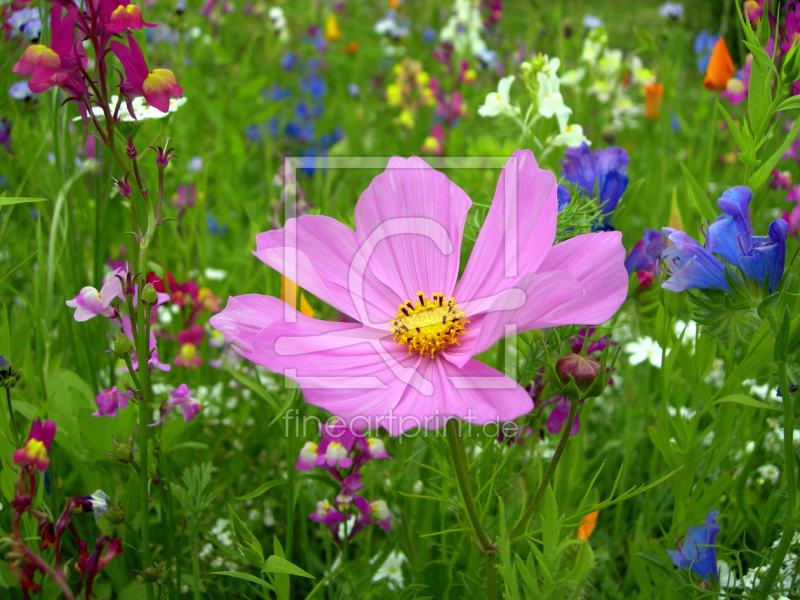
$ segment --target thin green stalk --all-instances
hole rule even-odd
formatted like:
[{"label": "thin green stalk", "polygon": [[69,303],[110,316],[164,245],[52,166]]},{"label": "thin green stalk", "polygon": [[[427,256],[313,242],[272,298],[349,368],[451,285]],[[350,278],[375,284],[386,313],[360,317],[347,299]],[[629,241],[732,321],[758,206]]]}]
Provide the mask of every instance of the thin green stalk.
[{"label": "thin green stalk", "polygon": [[191,529],[192,541],[192,558],[193,594],[194,600],[201,600],[200,589],[199,590],[200,582],[200,575],[198,541],[198,535],[196,527],[193,525]]},{"label": "thin green stalk", "polygon": [[[139,379],[141,383],[142,397],[139,404],[139,430],[140,476],[142,561],[143,570],[149,568],[151,563],[149,525],[148,462],[148,437],[149,409],[152,397],[148,364],[150,354],[149,347],[149,337],[147,333],[147,321],[150,316],[146,314],[144,302],[141,297],[142,286],[140,284],[137,308],[137,325],[139,329],[137,352],[138,360]],[[146,264],[147,249],[143,243],[140,249],[140,265]],[[149,582],[146,586],[148,600],[154,600],[153,584]]]},{"label": "thin green stalk", "polygon": [[454,468],[466,509],[480,548],[486,555],[488,595],[489,600],[497,599],[495,565],[493,554],[496,549],[481,523],[477,508],[473,496],[470,479],[468,463],[461,433],[461,425],[454,419],[448,419],[446,426],[446,433],[452,456]]},{"label": "thin green stalk", "polygon": [[293,466],[295,460],[294,451],[294,436],[291,425],[287,429],[287,484],[288,488],[287,503],[287,532],[285,552],[285,556],[287,560],[291,561],[294,535],[294,506],[295,502],[294,495],[294,480],[295,472]]},{"label": "thin green stalk", "polygon": [[781,360],[778,364],[779,383],[783,392],[784,416],[784,474],[786,478],[787,492],[787,512],[784,524],[781,540],[773,555],[769,569],[757,593],[757,600],[764,600],[769,596],[778,577],[787,553],[791,546],[796,529],[798,507],[796,502],[797,492],[794,473],[795,467],[793,441],[793,423],[794,417],[793,404],[788,383],[786,362]]},{"label": "thin green stalk", "polygon": [[13,411],[14,413],[11,398],[10,388],[6,387],[6,392],[11,429],[13,436],[15,445],[19,445],[19,440],[14,416]]},{"label": "thin green stalk", "polygon": [[718,115],[718,110],[716,102],[714,102],[711,121],[711,130],[709,134],[708,150],[706,158],[706,162],[704,170],[704,185],[705,183],[704,191],[707,187],[711,176],[711,167],[713,163],[715,138],[717,126],[716,123]]},{"label": "thin green stalk", "polygon": [[[177,568],[177,556],[175,553],[175,546],[174,526],[171,501],[171,495],[168,481],[162,480],[160,488],[162,499],[162,505],[165,510],[168,545],[166,550],[167,558],[167,571],[169,571],[169,555],[171,554],[175,559]],[[171,577],[167,577],[167,585],[169,592],[169,598],[178,598],[173,587]]]},{"label": "thin green stalk", "polygon": [[578,400],[571,400],[569,415],[557,447],[552,459],[534,496],[522,516],[509,534],[511,541],[515,538],[522,532],[535,511],[544,494],[547,487],[554,473],[569,439],[577,412]]}]

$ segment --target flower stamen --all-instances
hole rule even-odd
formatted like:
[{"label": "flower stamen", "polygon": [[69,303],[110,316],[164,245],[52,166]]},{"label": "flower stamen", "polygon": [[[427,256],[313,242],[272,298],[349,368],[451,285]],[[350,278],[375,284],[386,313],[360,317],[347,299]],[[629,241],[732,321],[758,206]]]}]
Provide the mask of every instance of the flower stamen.
[{"label": "flower stamen", "polygon": [[465,333],[465,325],[469,322],[460,308],[452,297],[445,302],[443,293],[434,293],[432,301],[419,290],[417,296],[418,300],[413,303],[409,300],[401,305],[391,324],[392,338],[401,345],[409,345],[409,354],[416,352],[434,358],[435,352],[440,351],[452,345],[459,345],[458,337]]}]

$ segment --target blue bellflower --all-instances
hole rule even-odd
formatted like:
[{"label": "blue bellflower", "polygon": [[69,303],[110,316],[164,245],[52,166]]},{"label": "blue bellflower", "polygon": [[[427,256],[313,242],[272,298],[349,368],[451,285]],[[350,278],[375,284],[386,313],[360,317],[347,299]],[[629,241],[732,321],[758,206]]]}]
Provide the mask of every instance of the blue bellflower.
[{"label": "blue bellflower", "polygon": [[696,526],[690,527],[682,545],[678,542],[676,551],[666,550],[676,567],[683,569],[689,568],[706,580],[712,576],[718,580],[715,543],[716,537],[720,530],[716,518],[718,511],[712,511],[707,514],[704,526]]},{"label": "blue bellflower", "polygon": [[749,204],[752,198],[752,192],[747,186],[737,186],[726,191],[717,202],[723,213],[708,229],[706,235],[706,245],[702,246],[682,232],[669,228],[662,229],[671,244],[664,253],[664,261],[672,277],[662,285],[672,291],[715,288],[730,291],[725,275],[725,266],[720,257],[729,265],[738,268],[745,276],[761,285],[768,281],[770,293],[774,292],[782,277],[785,267],[786,241],[789,224],[779,217],[769,225],[767,236],[753,236],[749,212]]},{"label": "blue bellflower", "polygon": [[281,68],[287,71],[291,71],[295,68],[298,58],[297,54],[291,51],[286,51],[283,55],[280,62]]},{"label": "blue bellflower", "polygon": [[645,271],[650,272],[654,272],[662,252],[667,248],[666,239],[663,233],[659,231],[651,229],[644,229],[644,235],[634,246],[625,262],[625,266],[629,275],[635,272]]},{"label": "blue bellflower", "polygon": [[581,192],[594,196],[597,187],[596,193],[599,203],[603,205],[601,212],[607,218],[616,208],[618,203],[627,187],[629,179],[626,173],[630,159],[626,151],[619,147],[613,146],[605,149],[599,148],[592,153],[587,144],[583,143],[580,147],[570,148],[565,152],[565,158],[562,162],[562,168],[565,179],[570,182],[578,185]]}]

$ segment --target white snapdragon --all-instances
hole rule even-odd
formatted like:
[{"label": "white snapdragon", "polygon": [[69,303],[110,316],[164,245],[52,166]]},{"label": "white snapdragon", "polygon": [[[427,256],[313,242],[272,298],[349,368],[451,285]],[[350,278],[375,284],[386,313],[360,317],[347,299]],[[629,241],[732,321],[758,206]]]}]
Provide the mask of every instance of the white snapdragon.
[{"label": "white snapdragon", "polygon": [[519,115],[520,111],[519,108],[510,104],[510,88],[516,77],[512,75],[500,80],[497,91],[487,94],[484,104],[478,108],[478,114],[484,117],[493,117],[502,114],[513,117]]}]

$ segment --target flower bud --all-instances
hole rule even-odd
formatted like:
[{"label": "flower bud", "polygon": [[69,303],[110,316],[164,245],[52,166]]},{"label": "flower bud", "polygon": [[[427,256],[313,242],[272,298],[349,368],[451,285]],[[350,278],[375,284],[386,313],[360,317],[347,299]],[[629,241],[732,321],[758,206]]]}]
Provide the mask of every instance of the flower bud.
[{"label": "flower bud", "polygon": [[131,187],[127,181],[128,173],[125,173],[120,180],[114,180],[115,187],[116,187],[118,192],[121,196],[126,198],[130,196],[132,191]]},{"label": "flower bud", "polygon": [[126,518],[125,516],[125,512],[119,501],[116,505],[113,504],[109,505],[103,517],[112,525],[118,525],[124,522]]},{"label": "flower bud", "polygon": [[126,355],[130,353],[132,349],[132,343],[130,339],[125,335],[119,332],[114,338],[113,348],[118,357],[122,358]]},{"label": "flower bud", "polygon": [[146,304],[155,305],[158,299],[156,289],[149,283],[143,288],[142,295],[142,301]]},{"label": "flower bud", "polygon": [[781,70],[781,75],[783,82],[786,86],[790,86],[800,78],[800,60],[798,60],[798,54],[800,46],[796,43],[793,43],[789,51],[784,58]]},{"label": "flower bud", "polygon": [[132,133],[130,133],[126,145],[126,153],[129,159],[133,160],[137,157],[138,153],[133,143],[132,137]]},{"label": "flower bud", "polygon": [[16,386],[17,383],[21,377],[22,371],[18,369],[14,369],[10,361],[4,356],[0,355],[0,387],[4,387],[10,389]]},{"label": "flower bud", "polygon": [[570,353],[559,359],[555,366],[550,363],[546,364],[547,375],[550,383],[559,390],[560,395],[576,400],[583,400],[590,397],[597,397],[602,393],[607,385],[619,351],[615,355],[610,366],[607,366],[610,345],[607,345],[600,360],[595,359],[581,354]]},{"label": "flower bud", "polygon": [[123,442],[118,442],[112,435],[112,443],[115,448],[114,452],[105,453],[106,455],[115,457],[117,461],[128,464],[134,461],[133,454],[132,436]]},{"label": "flower bud", "polygon": [[571,375],[579,386],[591,385],[594,381],[601,370],[601,365],[596,359],[574,353],[570,353],[558,360],[556,364],[556,372],[561,380],[568,380]]}]

